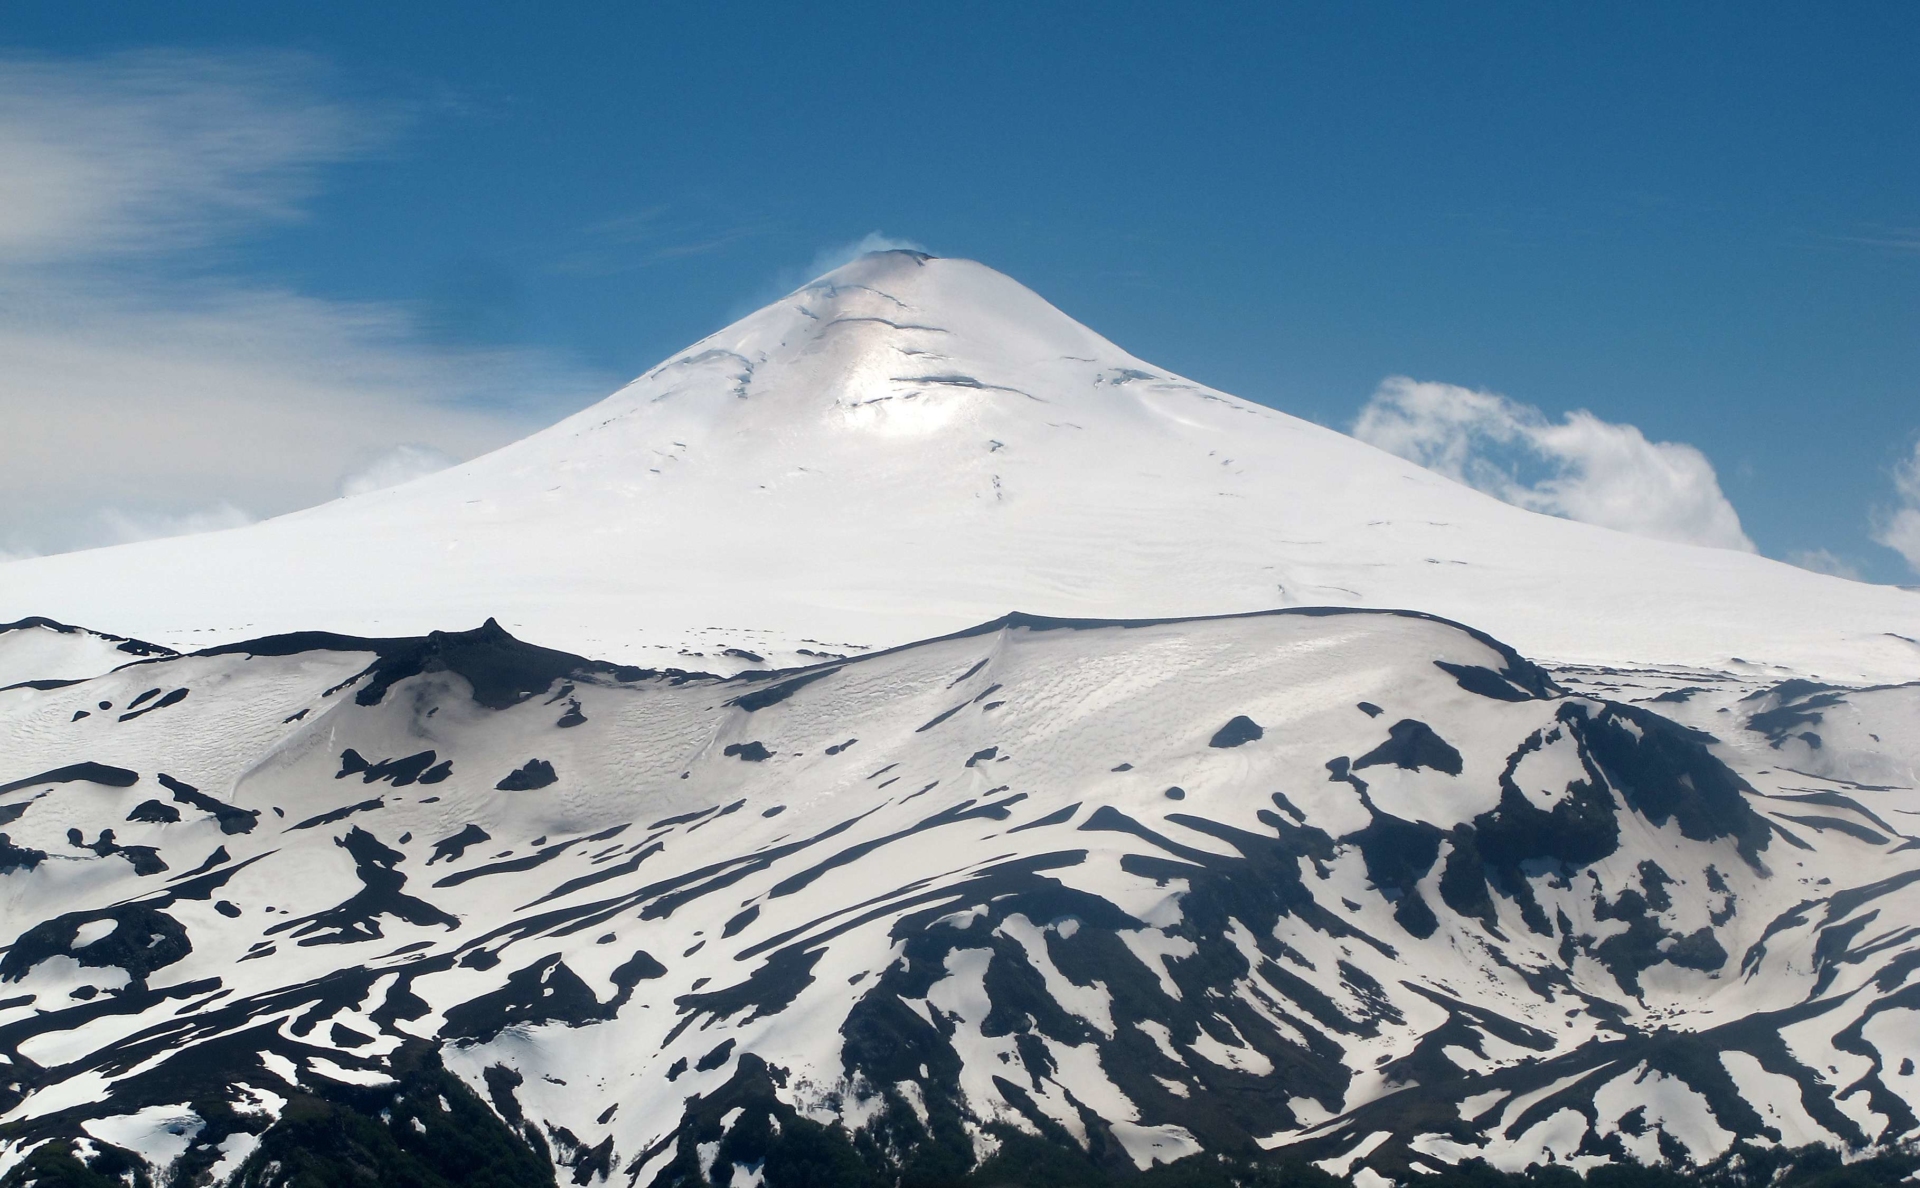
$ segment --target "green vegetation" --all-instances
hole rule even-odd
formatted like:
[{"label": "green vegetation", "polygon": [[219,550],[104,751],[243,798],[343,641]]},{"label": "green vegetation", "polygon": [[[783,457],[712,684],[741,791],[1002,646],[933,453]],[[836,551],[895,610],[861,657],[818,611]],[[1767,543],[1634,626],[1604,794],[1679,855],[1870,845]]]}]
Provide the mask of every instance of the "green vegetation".
[{"label": "green vegetation", "polygon": [[5,1177],[4,1188],[20,1188],[29,1184],[41,1188],[130,1188],[151,1188],[151,1182],[141,1163],[125,1152],[113,1147],[103,1147],[90,1161],[83,1163],[69,1142],[56,1140],[39,1146]]},{"label": "green vegetation", "polygon": [[295,1095],[243,1167],[237,1181],[248,1188],[510,1188],[549,1188],[555,1181],[544,1151],[538,1153],[442,1065],[436,1052],[422,1043],[396,1053],[391,1067],[400,1084],[379,1089],[341,1089],[325,1097]]}]

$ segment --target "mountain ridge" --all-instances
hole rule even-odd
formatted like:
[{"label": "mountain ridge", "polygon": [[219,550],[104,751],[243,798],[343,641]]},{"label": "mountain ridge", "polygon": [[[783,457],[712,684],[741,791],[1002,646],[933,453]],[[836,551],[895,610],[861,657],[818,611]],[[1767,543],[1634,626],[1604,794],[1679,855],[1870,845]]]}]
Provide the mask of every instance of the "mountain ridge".
[{"label": "mountain ridge", "polygon": [[[1782,704],[1849,751],[1843,718],[1912,689],[1707,688],[1616,671],[1638,705],[1586,693],[1483,634],[1419,613],[1294,609],[1193,621],[1102,623],[1008,617],[941,639],[776,675],[647,674],[535,648],[494,629],[406,641],[289,640],[145,660],[75,685],[0,693],[8,756],[9,921],[26,925],[0,965],[0,1047],[17,1085],[0,1123],[0,1160],[13,1166],[47,1140],[134,1153],[158,1174],[261,1177],[271,1151],[291,1159],[288,1101],[402,1100],[378,1126],[404,1146],[420,1126],[480,1107],[577,1182],[749,1184],[783,1126],[824,1125],[879,1173],[936,1157],[971,1164],[1024,1133],[1125,1170],[1203,1153],[1316,1160],[1335,1174],[1402,1179],[1472,1156],[1503,1166],[1711,1160],[1735,1143],[1810,1140],[1869,1150],[1915,1128],[1916,1090],[1893,1068],[1920,936],[1872,924],[1920,891],[1895,787],[1876,791],[1776,767]],[[506,678],[491,651],[535,660],[536,679]],[[1734,731],[1699,728],[1744,703]],[[594,1051],[626,1053],[612,1077]],[[537,762],[551,779],[507,779]]]}]

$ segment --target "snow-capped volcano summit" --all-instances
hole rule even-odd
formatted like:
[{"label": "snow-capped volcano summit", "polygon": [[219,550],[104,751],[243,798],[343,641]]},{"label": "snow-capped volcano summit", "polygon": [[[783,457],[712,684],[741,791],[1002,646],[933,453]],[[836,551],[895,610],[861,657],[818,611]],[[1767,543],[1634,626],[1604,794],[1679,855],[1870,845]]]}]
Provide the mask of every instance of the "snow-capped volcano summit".
[{"label": "snow-capped volcano summit", "polygon": [[1547,661],[1731,666],[1750,661],[1837,679],[1907,679],[1920,664],[1920,596],[1816,575],[1745,554],[1652,541],[1515,509],[1322,426],[1200,386],[1132,357],[1011,279],[977,263],[896,251],[866,255],[673,356],[607,399],[528,439],[429,478],[235,530],[0,565],[0,620],[43,614],[180,647],[317,628],[367,635],[411,634],[494,616],[516,633],[574,651],[631,662],[731,669],[755,655],[777,662],[907,643],[1015,610],[1065,616],[1137,617],[1229,613],[1298,605],[1413,607],[1472,623]]}]

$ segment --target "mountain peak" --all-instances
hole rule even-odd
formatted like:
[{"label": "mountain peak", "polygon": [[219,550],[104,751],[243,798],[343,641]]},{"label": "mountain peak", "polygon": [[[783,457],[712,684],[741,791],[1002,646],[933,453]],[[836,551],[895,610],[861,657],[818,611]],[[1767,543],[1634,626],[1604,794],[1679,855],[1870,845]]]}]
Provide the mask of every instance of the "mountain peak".
[{"label": "mountain peak", "polygon": [[422,635],[446,623],[486,620],[576,653],[656,668],[740,668],[749,654],[788,665],[931,637],[1016,610],[1063,617],[1128,618],[1236,613],[1289,606],[1412,607],[1473,624],[1544,660],[1605,664],[1786,665],[1778,674],[1902,681],[1919,665],[1920,601],[1912,593],[1831,579],[1748,555],[1640,539],[1511,507],[1332,430],[1197,384],[1132,356],[1010,277],[974,261],[901,250],[865,254],[673,355],[601,402],[497,452],[417,481],[241,529],[0,566],[0,619],[40,613],[193,648],[275,632],[322,629],[360,636]]},{"label": "mountain peak", "polygon": [[916,264],[924,264],[939,257],[921,250],[908,248],[887,248],[863,253],[839,269],[833,270],[821,278],[865,262],[892,262],[900,260],[909,260]]}]

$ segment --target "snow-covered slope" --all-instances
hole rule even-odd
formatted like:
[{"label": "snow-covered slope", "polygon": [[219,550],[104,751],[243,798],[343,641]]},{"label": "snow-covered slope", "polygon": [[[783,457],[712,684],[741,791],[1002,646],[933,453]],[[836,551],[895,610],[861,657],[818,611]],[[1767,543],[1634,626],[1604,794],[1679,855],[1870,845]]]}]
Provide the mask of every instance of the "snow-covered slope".
[{"label": "snow-covered slope", "polygon": [[173,654],[172,650],[140,641],[64,624],[42,617],[30,617],[11,623],[0,623],[0,689],[25,681],[43,682],[81,679],[102,674],[138,658]]},{"label": "snow-covered slope", "polygon": [[811,1119],[845,1126],[848,1158],[953,1168],[1020,1131],[1080,1146],[1109,1167],[1143,1166],[1196,1151],[1299,1153],[1335,1170],[1400,1176],[1475,1154],[1499,1164],[1713,1158],[1738,1141],[1867,1145],[1918,1128],[1920,872],[1914,769],[1911,689],[1771,686],[1711,673],[1583,669],[1574,692],[1485,635],[1414,613],[1297,610],[1210,620],[1118,623],[1009,618],[947,638],[789,673],[714,677],[616,667],[522,644],[495,627],[416,640],[299,636],[140,662],[76,684],[0,691],[0,881],[9,946],[0,959],[1,1140],[11,1162],[53,1137],[136,1152],[158,1166],[263,1184],[310,1152],[325,1107],[351,1112],[399,1152],[542,1150],[577,1182],[760,1184]]},{"label": "snow-covered slope", "polygon": [[754,663],[728,648],[786,664],[929,637],[1012,611],[1077,616],[1196,615],[1303,605],[1413,607],[1475,624],[1539,659],[1564,662],[1695,665],[1843,681],[1900,682],[1920,673],[1920,594],[1820,576],[1744,554],[1656,542],[1514,509],[1335,432],[1194,384],[1130,356],[1010,279],[976,263],[893,252],[864,257],[674,356],[607,400],[527,440],[437,476],[242,529],[0,565],[0,618],[45,614],[187,648],[274,632],[324,629],[371,635],[411,634],[493,616],[528,639],[625,662],[731,669]]}]

